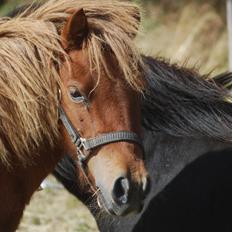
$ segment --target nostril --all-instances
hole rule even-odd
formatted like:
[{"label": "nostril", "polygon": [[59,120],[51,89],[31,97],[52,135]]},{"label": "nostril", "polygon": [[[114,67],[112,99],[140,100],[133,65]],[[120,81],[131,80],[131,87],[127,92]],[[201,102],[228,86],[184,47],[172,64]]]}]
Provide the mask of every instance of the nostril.
[{"label": "nostril", "polygon": [[151,182],[149,177],[146,177],[143,182],[143,186],[142,187],[144,198],[147,196],[151,189]]},{"label": "nostril", "polygon": [[128,202],[129,183],[128,179],[124,177],[121,177],[116,180],[112,191],[112,195],[114,200],[117,204],[127,204]]}]

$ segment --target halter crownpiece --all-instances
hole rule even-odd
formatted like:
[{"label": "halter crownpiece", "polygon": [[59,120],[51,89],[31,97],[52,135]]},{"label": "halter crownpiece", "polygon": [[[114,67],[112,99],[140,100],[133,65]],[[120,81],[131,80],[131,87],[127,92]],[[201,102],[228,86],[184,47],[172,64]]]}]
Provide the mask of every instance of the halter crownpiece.
[{"label": "halter crownpiece", "polygon": [[60,105],[59,110],[59,118],[62,122],[71,138],[72,142],[76,146],[77,150],[77,155],[78,160],[82,166],[83,163],[88,157],[90,153],[89,151],[97,147],[111,143],[120,142],[130,142],[138,144],[143,150],[142,140],[136,133],[128,131],[117,131],[103,134],[93,138],[85,139],[87,138],[82,138],[81,136],[73,126],[62,107]]}]

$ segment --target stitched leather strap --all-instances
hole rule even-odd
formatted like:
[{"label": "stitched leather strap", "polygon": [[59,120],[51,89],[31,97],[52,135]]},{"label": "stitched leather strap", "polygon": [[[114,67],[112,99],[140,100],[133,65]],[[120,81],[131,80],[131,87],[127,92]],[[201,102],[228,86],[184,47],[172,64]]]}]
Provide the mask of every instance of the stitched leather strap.
[{"label": "stitched leather strap", "polygon": [[86,139],[81,137],[79,133],[77,132],[68,118],[64,110],[60,106],[59,111],[59,117],[66,129],[73,142],[77,147],[78,151],[83,149],[87,151],[95,148],[99,146],[111,143],[126,141],[127,142],[132,142],[137,144],[143,147],[142,142],[140,138],[136,133],[127,131],[119,131],[107,133],[98,136],[94,138]]},{"label": "stitched leather strap", "polygon": [[119,142],[123,141],[136,143],[141,146],[142,146],[141,140],[140,140],[138,135],[136,133],[127,131],[115,131],[117,132],[112,132],[100,135],[94,138],[93,138],[83,141],[84,147],[87,150],[89,150],[105,144]]}]

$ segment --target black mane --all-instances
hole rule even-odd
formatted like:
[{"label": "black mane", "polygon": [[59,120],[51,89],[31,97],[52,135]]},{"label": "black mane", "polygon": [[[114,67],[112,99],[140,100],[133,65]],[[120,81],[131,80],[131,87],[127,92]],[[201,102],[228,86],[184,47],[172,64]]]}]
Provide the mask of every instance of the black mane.
[{"label": "black mane", "polygon": [[147,78],[148,80],[148,88],[145,94],[142,105],[143,120],[143,124],[146,129],[167,134],[174,136],[192,137],[199,138],[205,136],[226,141],[232,140],[232,104],[225,101],[230,97],[229,89],[223,87],[222,83],[227,82],[232,80],[232,73],[221,75],[216,78],[210,80],[206,80],[207,76],[201,76],[196,72],[189,69],[181,68],[175,65],[171,65],[161,60],[157,60],[150,57],[144,57],[145,61],[150,66],[151,71]]}]

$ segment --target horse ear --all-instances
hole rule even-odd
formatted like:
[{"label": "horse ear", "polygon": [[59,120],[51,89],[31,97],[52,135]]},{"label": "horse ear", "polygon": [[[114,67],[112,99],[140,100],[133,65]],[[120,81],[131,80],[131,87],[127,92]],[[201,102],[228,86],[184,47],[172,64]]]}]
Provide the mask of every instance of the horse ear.
[{"label": "horse ear", "polygon": [[61,35],[62,41],[62,45],[64,49],[69,50],[81,48],[82,44],[88,33],[88,24],[86,16],[83,9],[79,9],[72,14],[67,21],[62,31]]}]

